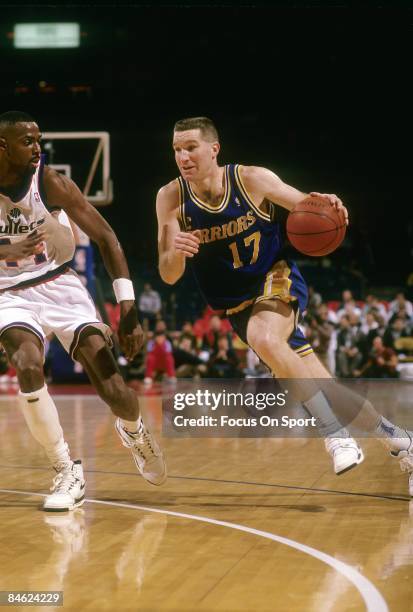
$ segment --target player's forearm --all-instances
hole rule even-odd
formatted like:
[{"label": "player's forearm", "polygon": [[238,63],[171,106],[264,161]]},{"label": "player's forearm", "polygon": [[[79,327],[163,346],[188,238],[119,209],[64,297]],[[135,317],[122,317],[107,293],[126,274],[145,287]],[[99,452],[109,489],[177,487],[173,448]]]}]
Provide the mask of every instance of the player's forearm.
[{"label": "player's forearm", "polygon": [[166,283],[172,285],[176,283],[182,276],[185,270],[185,256],[175,251],[167,251],[159,255],[159,270],[162,280]]},{"label": "player's forearm", "polygon": [[106,269],[112,280],[119,278],[130,278],[129,270],[123,250],[114,233],[111,237],[98,243],[99,249]]},{"label": "player's forearm", "polygon": [[300,202],[308,195],[284,183],[281,183],[277,189],[278,195],[272,200],[278,204],[282,207],[290,211]]},{"label": "player's forearm", "polygon": [[[98,244],[101,255],[106,269],[112,280],[119,279],[130,279],[129,270],[123,250],[114,233],[110,239]],[[126,287],[126,295],[118,295],[117,291],[123,293],[121,288],[117,290],[114,282],[114,290],[116,298],[120,305],[121,320],[126,320],[128,317],[133,319],[131,326],[135,326],[137,321],[136,316],[136,311],[133,287],[132,283],[129,283],[130,287]],[[128,282],[119,280],[116,282]]]}]

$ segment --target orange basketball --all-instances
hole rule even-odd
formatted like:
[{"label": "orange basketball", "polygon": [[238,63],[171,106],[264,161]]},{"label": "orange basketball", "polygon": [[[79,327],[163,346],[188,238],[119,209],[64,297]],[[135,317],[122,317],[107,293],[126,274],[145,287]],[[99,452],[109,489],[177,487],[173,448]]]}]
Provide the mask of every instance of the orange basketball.
[{"label": "orange basketball", "polygon": [[326,255],[334,251],[342,242],[345,236],[346,228],[344,213],[335,209],[326,199],[319,197],[307,197],[293,208],[287,219],[287,235],[292,245],[299,251],[304,254],[312,256],[321,256]]}]

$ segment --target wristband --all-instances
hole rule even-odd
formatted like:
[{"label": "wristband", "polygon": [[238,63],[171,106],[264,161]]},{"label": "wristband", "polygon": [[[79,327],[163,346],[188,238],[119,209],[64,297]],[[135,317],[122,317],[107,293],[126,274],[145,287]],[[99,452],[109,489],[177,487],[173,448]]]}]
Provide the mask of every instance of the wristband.
[{"label": "wristband", "polygon": [[134,301],[135,297],[132,280],[124,278],[118,278],[113,281],[113,288],[115,295],[117,303],[119,303],[122,301],[130,300]]}]

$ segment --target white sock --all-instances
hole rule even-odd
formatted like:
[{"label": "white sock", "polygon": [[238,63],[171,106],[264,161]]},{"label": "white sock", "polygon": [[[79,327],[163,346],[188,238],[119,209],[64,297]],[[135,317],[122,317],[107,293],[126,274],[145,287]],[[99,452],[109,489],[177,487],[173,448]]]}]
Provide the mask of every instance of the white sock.
[{"label": "white sock", "polygon": [[382,443],[391,450],[395,451],[406,450],[410,447],[412,440],[407,431],[392,423],[384,417],[382,415],[376,430]]},{"label": "white sock", "polygon": [[311,398],[303,403],[309,413],[317,419],[317,426],[323,437],[332,436],[338,433],[341,435],[335,437],[349,437],[347,430],[343,429],[342,424],[338,421],[331,408],[323,392],[320,390]]},{"label": "white sock", "polygon": [[120,418],[121,423],[123,428],[130,433],[137,433],[139,430],[141,422],[141,418],[140,416],[137,420],[133,421],[131,421]]},{"label": "white sock", "polygon": [[19,392],[19,403],[24,417],[29,429],[33,436],[45,450],[47,456],[54,467],[60,467],[67,464],[70,465],[71,461],[68,446],[64,440],[62,427],[61,427],[57,410],[53,401],[47,390],[47,386],[45,385],[40,389],[30,393]]}]

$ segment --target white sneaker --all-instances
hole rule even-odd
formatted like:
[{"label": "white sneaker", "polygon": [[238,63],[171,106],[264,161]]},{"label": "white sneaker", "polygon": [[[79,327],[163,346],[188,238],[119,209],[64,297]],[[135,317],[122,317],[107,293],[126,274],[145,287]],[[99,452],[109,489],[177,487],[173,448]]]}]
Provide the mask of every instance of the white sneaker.
[{"label": "white sneaker", "polygon": [[353,438],[351,438],[347,430],[343,428],[335,433],[334,436],[328,437],[325,440],[325,446],[327,451],[331,456],[333,460],[335,473],[338,475],[342,474],[359,464],[364,460],[364,455],[362,449]]},{"label": "white sneaker", "polygon": [[52,494],[47,496],[43,505],[43,510],[53,512],[59,512],[68,511],[80,506],[84,503],[85,489],[85,483],[81,461],[77,460],[70,465],[69,467],[65,466],[59,471],[55,477],[51,488]]},{"label": "white sneaker", "polygon": [[151,386],[153,381],[154,380],[150,377],[145,377],[143,382],[145,386]]},{"label": "white sneaker", "polygon": [[402,472],[408,472],[409,476],[409,495],[413,497],[413,439],[413,432],[406,430],[406,432],[410,440],[409,447],[405,450],[400,450],[398,451],[394,450],[390,451],[391,455],[399,460],[400,467]]},{"label": "white sneaker", "polygon": [[134,460],[139,472],[148,483],[155,485],[161,485],[166,481],[167,477],[166,467],[164,457],[162,452],[152,435],[146,428],[142,419],[140,421],[140,426],[137,433],[130,433],[123,428],[120,418],[117,418],[115,422],[115,428],[121,438],[123,445],[131,450]]}]

